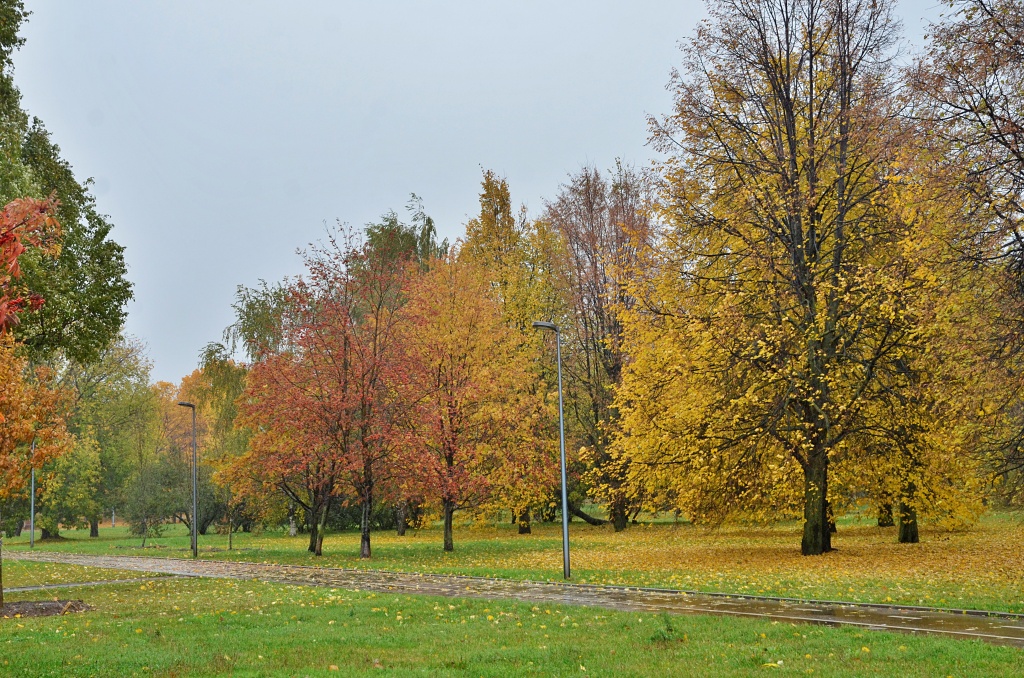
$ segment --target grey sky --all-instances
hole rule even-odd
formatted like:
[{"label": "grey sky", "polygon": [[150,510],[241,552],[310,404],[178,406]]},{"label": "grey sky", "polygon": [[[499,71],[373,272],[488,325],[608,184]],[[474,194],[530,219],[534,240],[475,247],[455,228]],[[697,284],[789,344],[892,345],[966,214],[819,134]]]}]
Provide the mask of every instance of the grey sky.
[{"label": "grey sky", "polygon": [[[156,379],[176,381],[195,368],[197,351],[232,321],[230,305],[236,286],[300,273],[302,264],[294,250],[322,237],[325,221],[365,224],[389,209],[402,210],[411,192],[420,194],[444,237],[457,238],[476,207],[481,167],[506,175],[515,200],[536,213],[569,173],[587,161],[608,168],[616,157],[642,164],[651,161],[644,115],[668,112],[671,98],[664,88],[671,68],[679,63],[678,40],[688,37],[705,10],[699,1],[396,2],[245,2],[28,1],[27,44],[16,57],[16,78],[29,113],[41,117],[80,178],[95,176],[98,205],[115,223],[114,237],[125,246],[136,298],[129,308],[127,331],[148,342]],[[901,6],[908,39],[920,44],[923,17],[938,18],[938,0],[904,0]]]}]

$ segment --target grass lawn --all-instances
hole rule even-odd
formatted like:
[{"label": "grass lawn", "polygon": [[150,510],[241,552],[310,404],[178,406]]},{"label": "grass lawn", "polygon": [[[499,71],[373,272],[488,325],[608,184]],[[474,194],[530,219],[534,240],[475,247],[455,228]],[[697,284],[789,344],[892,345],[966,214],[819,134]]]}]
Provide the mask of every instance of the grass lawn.
[{"label": "grass lawn", "polygon": [[293,675],[316,676],[358,675],[386,670],[397,675],[507,676],[512,675],[750,675],[757,672],[827,676],[873,675],[928,676],[1019,676],[1024,651],[968,641],[706,616],[667,617],[566,606],[537,606],[521,603],[388,595],[232,581],[158,578],[144,584],[17,594],[19,600],[82,596],[95,609],[65,617],[0,619],[0,674],[23,676],[187,676],[229,674],[239,676]]},{"label": "grass lawn", "polygon": [[3,562],[3,584],[5,588],[98,581],[108,581],[118,579],[136,579],[142,577],[155,577],[160,575],[151,573],[115,570],[82,566],[12,560],[7,558]]},{"label": "grass lawn", "polygon": [[[608,527],[592,527],[575,520],[570,527],[574,580],[580,582],[641,585],[776,596],[880,602],[1024,612],[1024,520],[1019,514],[991,513],[969,531],[947,532],[923,527],[920,545],[897,545],[894,528],[877,528],[866,519],[843,519],[834,540],[837,551],[818,557],[800,556],[800,525],[793,524],[770,527],[728,527],[710,531],[688,525],[653,523],[637,525],[617,534]],[[561,553],[559,525],[535,523],[532,535],[518,535],[510,525],[459,525],[455,532],[455,553],[446,554],[441,550],[442,536],[438,528],[411,530],[402,538],[391,532],[373,533],[373,559],[358,560],[358,533],[329,534],[324,541],[324,556],[318,559],[307,552],[308,537],[291,538],[279,531],[235,535],[235,551],[226,551],[227,537],[213,534],[199,538],[203,558],[478,575],[540,580],[561,580]],[[101,538],[89,539],[86,531],[65,531],[63,541],[37,543],[37,549],[109,554],[187,557],[188,537],[184,526],[173,525],[161,539],[150,540],[145,550],[122,529],[101,528]],[[6,541],[9,548],[23,548],[28,535]]]}]

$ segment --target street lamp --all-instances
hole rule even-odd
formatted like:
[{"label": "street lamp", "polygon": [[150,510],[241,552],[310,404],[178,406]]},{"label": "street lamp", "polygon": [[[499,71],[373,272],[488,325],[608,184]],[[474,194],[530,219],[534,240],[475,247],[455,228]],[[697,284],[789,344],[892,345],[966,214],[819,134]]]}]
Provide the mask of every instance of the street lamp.
[{"label": "street lamp", "polygon": [[191,532],[191,546],[194,558],[198,558],[197,539],[197,520],[198,516],[197,505],[197,469],[196,436],[196,409],[194,404],[182,401],[177,404],[180,406],[190,408],[192,412],[192,499]]},{"label": "street lamp", "polygon": [[554,323],[543,321],[536,321],[532,323],[534,328],[554,331],[556,338],[556,347],[558,382],[560,445],[561,484],[562,506],[563,575],[566,580],[571,577],[568,534],[569,513],[567,493],[567,481],[562,388],[561,355],[560,350],[560,330]]},{"label": "street lamp", "polygon": [[[34,548],[35,514],[36,484],[36,475],[34,465],[31,469],[31,483],[30,506],[30,548]],[[35,455],[35,451],[36,441],[34,437],[31,446],[31,457],[34,461]]]}]

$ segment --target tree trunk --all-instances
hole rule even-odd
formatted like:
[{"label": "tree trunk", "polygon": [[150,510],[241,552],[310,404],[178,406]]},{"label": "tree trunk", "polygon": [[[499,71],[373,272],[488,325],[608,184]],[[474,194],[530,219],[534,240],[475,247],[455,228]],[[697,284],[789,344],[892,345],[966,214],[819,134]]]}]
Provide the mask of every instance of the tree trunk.
[{"label": "tree trunk", "polygon": [[407,502],[402,500],[396,508],[396,526],[397,536],[405,536],[407,525]]},{"label": "tree trunk", "polygon": [[55,530],[51,533],[46,527],[41,528],[41,534],[40,539],[45,540],[57,538],[59,535],[59,530]]},{"label": "tree trunk", "polygon": [[828,460],[824,453],[810,455],[805,471],[805,518],[801,551],[803,555],[819,555],[831,550],[831,533],[829,527],[827,504],[827,484]]},{"label": "tree trunk", "polygon": [[449,552],[453,552],[453,544],[452,527],[453,515],[455,508],[454,502],[445,499],[443,503],[444,529],[444,551]]},{"label": "tree trunk", "polygon": [[295,537],[297,533],[297,526],[296,522],[295,517],[296,508],[294,503],[289,505],[288,517],[289,521],[289,529],[288,533],[290,537]]},{"label": "tree trunk", "polygon": [[620,497],[612,500],[609,507],[611,520],[615,532],[620,532],[626,529],[628,525],[628,515],[626,509],[625,503]]},{"label": "tree trunk", "polygon": [[837,530],[834,513],[832,507],[831,502],[826,499],[826,512],[827,516],[829,533],[832,534],[836,534]]},{"label": "tree trunk", "polygon": [[362,504],[361,529],[360,554],[360,559],[369,559],[371,555],[370,524],[372,505],[372,494],[365,492]]},{"label": "tree trunk", "polygon": [[585,512],[577,506],[570,504],[570,514],[583,520],[587,523],[594,526],[599,526],[607,524],[606,520],[594,517]]},{"label": "tree trunk", "polygon": [[518,517],[518,534],[531,534],[531,516],[529,508],[526,508]]},{"label": "tree trunk", "polygon": [[919,543],[919,534],[917,517],[915,508],[901,501],[899,504],[899,528],[898,543]]},{"label": "tree trunk", "polygon": [[308,549],[309,552],[316,554],[319,534],[318,521],[314,513],[314,519],[309,521],[310,529],[310,539]]},{"label": "tree trunk", "polygon": [[233,550],[233,521],[231,515],[229,511],[228,518],[228,551]]},{"label": "tree trunk", "polygon": [[322,545],[326,530],[326,524],[328,520],[329,513],[331,506],[331,499],[329,496],[324,503],[317,528],[317,534],[316,545],[314,555],[318,556],[322,556]]},{"label": "tree trunk", "polygon": [[95,519],[90,519],[90,538],[99,538],[99,520],[94,518]]},{"label": "tree trunk", "polygon": [[878,507],[878,514],[877,523],[878,527],[890,527],[894,526],[893,507],[891,502],[883,502]]}]

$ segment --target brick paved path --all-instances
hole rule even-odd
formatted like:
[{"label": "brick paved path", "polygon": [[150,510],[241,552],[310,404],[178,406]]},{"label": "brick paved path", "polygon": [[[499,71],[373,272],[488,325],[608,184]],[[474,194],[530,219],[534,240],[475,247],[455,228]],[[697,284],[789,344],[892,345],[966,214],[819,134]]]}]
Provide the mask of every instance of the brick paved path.
[{"label": "brick paved path", "polygon": [[670,590],[577,584],[549,583],[458,576],[239,562],[127,556],[105,556],[6,549],[4,555],[11,558],[183,576],[241,579],[295,585],[324,586],[373,592],[514,600],[537,603],[592,606],[631,611],[661,612],[676,614],[712,614],[765,618],[778,621],[861,627],[866,629],[943,635],[978,639],[993,643],[1024,647],[1024,615],[965,610],[954,611],[909,606],[879,605],[710,594]]}]

